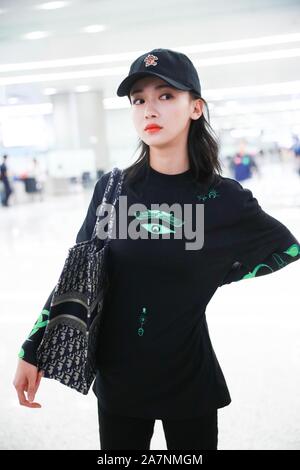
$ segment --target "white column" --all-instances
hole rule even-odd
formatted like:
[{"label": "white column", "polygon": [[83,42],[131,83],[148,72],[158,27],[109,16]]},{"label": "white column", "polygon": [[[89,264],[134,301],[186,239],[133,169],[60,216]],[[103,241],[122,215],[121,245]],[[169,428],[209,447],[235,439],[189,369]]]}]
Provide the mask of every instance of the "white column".
[{"label": "white column", "polygon": [[53,124],[57,150],[84,149],[93,149],[95,156],[95,168],[105,170],[109,169],[109,161],[108,148],[106,136],[105,113],[103,106],[103,95],[102,91],[89,91],[80,93],[74,92],[59,93],[51,96],[53,107]]}]

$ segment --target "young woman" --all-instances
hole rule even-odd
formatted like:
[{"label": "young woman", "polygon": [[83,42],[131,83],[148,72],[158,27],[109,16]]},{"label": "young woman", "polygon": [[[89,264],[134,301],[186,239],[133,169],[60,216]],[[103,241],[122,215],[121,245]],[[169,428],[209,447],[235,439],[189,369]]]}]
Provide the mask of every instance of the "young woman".
[{"label": "young woman", "polygon": [[[139,237],[115,237],[110,242],[108,269],[110,281],[110,289],[105,300],[105,310],[98,348],[98,370],[93,389],[98,399],[100,441],[102,449],[149,449],[155,420],[162,419],[168,449],[189,449],[198,450],[217,449],[218,435],[217,410],[231,403],[230,394],[210,340],[205,313],[207,305],[218,288],[224,284],[271,273],[299,259],[299,242],[281,222],[264,212],[251,192],[232,179],[221,176],[217,140],[203,112],[206,102],[201,96],[199,77],[190,59],[182,53],[166,49],[155,49],[135,59],[129,73],[117,90],[118,96],[129,96],[133,122],[140,140],[141,151],[138,160],[126,169],[121,195],[127,198],[126,213],[121,213],[120,197],[116,209],[116,233],[119,234],[119,217],[138,228]],[[42,376],[36,366],[35,352],[42,338],[50,307],[51,293],[27,341],[23,345],[14,383],[21,405],[32,407],[41,406],[33,401]],[[98,180],[84,221],[75,242],[87,241],[91,236],[96,218],[96,210],[101,200],[110,171]],[[135,204],[142,204],[145,209],[129,211]],[[191,242],[191,231],[198,240]]]}]

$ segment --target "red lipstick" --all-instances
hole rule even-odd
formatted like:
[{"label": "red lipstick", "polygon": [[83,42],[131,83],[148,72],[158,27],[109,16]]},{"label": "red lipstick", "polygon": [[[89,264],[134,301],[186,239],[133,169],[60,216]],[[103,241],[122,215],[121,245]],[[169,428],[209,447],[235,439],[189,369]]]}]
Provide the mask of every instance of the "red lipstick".
[{"label": "red lipstick", "polygon": [[162,127],[158,125],[153,123],[149,123],[145,128],[144,130],[150,133],[153,133],[159,131]]}]

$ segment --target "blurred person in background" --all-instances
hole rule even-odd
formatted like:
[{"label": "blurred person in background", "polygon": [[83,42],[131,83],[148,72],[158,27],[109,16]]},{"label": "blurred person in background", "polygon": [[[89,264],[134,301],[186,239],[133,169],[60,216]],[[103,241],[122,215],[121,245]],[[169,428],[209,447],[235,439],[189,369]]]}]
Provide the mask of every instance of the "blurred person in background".
[{"label": "blurred person in background", "polygon": [[3,161],[0,167],[0,178],[2,183],[3,189],[2,200],[2,204],[5,208],[9,206],[8,202],[11,194],[13,192],[9,179],[9,172],[7,166],[7,160],[8,156],[7,155],[3,155]]},{"label": "blurred person in background", "polygon": [[44,169],[41,166],[40,162],[35,158],[33,158],[31,164],[28,169],[27,176],[29,178],[30,178],[34,179],[35,185],[34,183],[35,191],[35,192],[39,194],[41,202],[43,199],[44,191],[46,179],[46,173]]},{"label": "blurred person in background", "polygon": [[258,166],[253,155],[246,151],[246,144],[244,140],[241,140],[239,144],[239,148],[237,153],[232,157],[231,168],[232,173],[234,178],[238,181],[243,181],[252,178],[254,173],[258,174]]},{"label": "blurred person in background", "polygon": [[289,148],[293,151],[296,161],[296,170],[299,176],[300,176],[300,140],[298,135],[294,134],[293,137],[293,145]]}]

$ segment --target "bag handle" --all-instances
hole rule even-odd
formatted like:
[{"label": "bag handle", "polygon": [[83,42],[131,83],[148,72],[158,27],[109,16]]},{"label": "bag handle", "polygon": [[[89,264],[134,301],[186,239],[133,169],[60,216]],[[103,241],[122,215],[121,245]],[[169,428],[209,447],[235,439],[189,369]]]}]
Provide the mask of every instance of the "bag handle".
[{"label": "bag handle", "polygon": [[[112,204],[113,208],[114,208],[121,192],[124,175],[123,171],[117,167],[114,167],[112,170],[105,189],[101,204],[97,208],[96,212],[97,216],[91,239],[97,238],[97,231],[98,225],[102,216],[98,213],[100,213],[103,206],[108,203]],[[113,209],[110,214],[110,217],[108,225],[108,236],[104,241],[104,245],[108,244],[111,239],[111,235],[113,227],[115,216],[114,218],[115,212]]]}]

